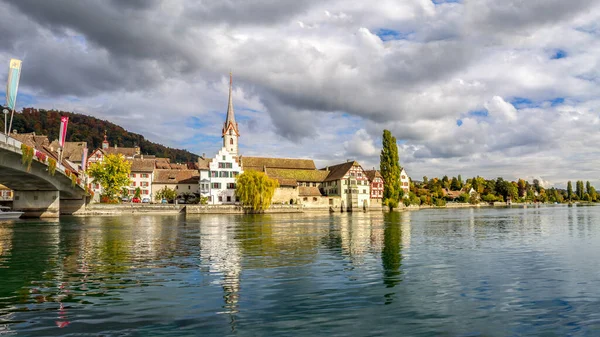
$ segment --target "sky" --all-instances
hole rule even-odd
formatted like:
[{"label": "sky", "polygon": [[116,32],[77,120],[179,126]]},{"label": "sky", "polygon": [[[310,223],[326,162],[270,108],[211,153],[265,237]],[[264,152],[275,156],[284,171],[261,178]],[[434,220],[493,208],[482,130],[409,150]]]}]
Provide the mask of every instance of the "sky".
[{"label": "sky", "polygon": [[17,107],[52,108],[77,112],[108,120],[153,141],[212,157],[219,150],[228,97],[229,71],[233,73],[233,100],[240,131],[241,155],[313,158],[319,168],[354,158],[366,169],[378,167],[383,129],[389,129],[398,141],[400,163],[414,180],[445,175],[539,179],[547,186],[565,187],[567,180],[588,180],[600,186],[599,111],[600,2],[591,0],[554,0],[534,1],[512,0],[389,0],[371,1],[325,0],[231,0],[209,1],[181,0],[102,0],[76,1],[0,0],[0,65],[0,78],[6,78],[10,57],[24,60]]}]

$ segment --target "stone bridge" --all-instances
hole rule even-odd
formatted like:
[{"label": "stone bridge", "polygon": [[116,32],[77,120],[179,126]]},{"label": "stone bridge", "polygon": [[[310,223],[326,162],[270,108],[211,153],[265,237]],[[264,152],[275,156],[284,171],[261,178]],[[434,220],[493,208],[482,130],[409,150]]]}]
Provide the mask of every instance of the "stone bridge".
[{"label": "stone bridge", "polygon": [[86,202],[85,186],[79,183],[73,184],[64,167],[57,162],[54,176],[49,173],[47,161],[42,162],[34,155],[29,172],[22,162],[21,142],[0,133],[0,183],[6,186],[14,191],[13,210],[24,211],[23,217],[57,217],[61,214],[72,214],[85,208]]}]

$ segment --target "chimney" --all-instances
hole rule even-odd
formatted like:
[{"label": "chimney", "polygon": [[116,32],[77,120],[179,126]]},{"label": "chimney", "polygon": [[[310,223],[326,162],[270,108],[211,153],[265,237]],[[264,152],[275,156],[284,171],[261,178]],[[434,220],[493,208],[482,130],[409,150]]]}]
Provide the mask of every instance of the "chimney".
[{"label": "chimney", "polygon": [[205,159],[206,157],[205,153],[202,153],[202,158]]}]

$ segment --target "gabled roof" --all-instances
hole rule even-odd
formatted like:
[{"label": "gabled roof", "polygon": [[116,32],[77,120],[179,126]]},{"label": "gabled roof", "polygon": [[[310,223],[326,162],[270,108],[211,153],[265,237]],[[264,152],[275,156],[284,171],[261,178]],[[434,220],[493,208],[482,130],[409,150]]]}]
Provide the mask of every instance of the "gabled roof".
[{"label": "gabled roof", "polygon": [[316,167],[312,159],[303,159],[281,158],[253,157],[242,156],[241,159],[242,168],[245,170],[247,168],[252,168],[262,171],[264,167],[268,168],[283,169],[295,169],[316,170]]},{"label": "gabled roof", "polygon": [[200,157],[199,156],[197,165],[199,170],[208,170],[210,169],[209,164],[210,164],[212,160],[207,158]]},{"label": "gabled roof", "polygon": [[[63,149],[63,159],[66,159],[74,163],[80,163],[82,159],[83,151],[87,144],[86,142],[65,142]],[[53,151],[57,151],[59,147],[58,140],[55,140],[50,143],[49,148]]]},{"label": "gabled roof", "polygon": [[321,170],[325,170],[328,169],[329,173],[329,174],[324,181],[332,181],[342,179],[354,165],[360,165],[355,161],[348,161],[348,162],[336,165],[330,166],[327,168]]},{"label": "gabled roof", "polygon": [[373,180],[377,177],[382,179],[383,181],[383,178],[381,174],[378,170],[365,170],[365,173],[369,181],[369,182],[373,182]]},{"label": "gabled roof", "polygon": [[139,150],[139,148],[118,147],[109,147],[105,149],[100,149],[102,150],[104,154],[121,154],[125,156],[126,157],[133,157],[138,154]]},{"label": "gabled roof", "polygon": [[320,192],[319,188],[315,187],[308,187],[300,186],[299,189],[299,196],[322,196],[321,192]]},{"label": "gabled roof", "polygon": [[181,170],[161,169],[157,169],[155,172],[153,183],[159,183],[182,184],[197,184],[199,181],[199,172],[196,170],[187,170],[189,169]]},{"label": "gabled roof", "polygon": [[295,169],[285,169],[267,168],[266,172],[269,177],[280,178],[295,179],[296,181],[307,182],[321,182],[330,174],[326,171],[315,170]]},{"label": "gabled roof", "polygon": [[131,168],[131,172],[153,172],[155,168],[155,159],[142,159],[134,158],[136,159],[127,160],[132,163]]},{"label": "gabled roof", "polygon": [[35,135],[35,131],[31,133],[27,133],[21,134],[17,133],[13,133],[8,136],[15,139],[28,146],[33,148],[40,149],[43,147],[47,147],[51,144],[46,136]]}]

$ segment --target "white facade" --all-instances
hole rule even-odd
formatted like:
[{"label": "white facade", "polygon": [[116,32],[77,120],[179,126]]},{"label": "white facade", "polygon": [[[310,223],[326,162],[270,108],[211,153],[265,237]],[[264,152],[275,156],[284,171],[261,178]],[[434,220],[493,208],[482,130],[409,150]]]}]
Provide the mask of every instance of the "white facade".
[{"label": "white facade", "polygon": [[403,167],[400,174],[400,183],[401,187],[404,191],[404,196],[407,197],[410,191],[410,179],[406,172],[406,171]]},{"label": "white facade", "polygon": [[139,186],[141,193],[141,198],[149,197],[152,202],[153,199],[152,188],[152,184],[154,176],[153,172],[136,172],[132,171],[130,175],[130,180],[131,182],[129,188],[129,193],[132,197],[135,193],[135,191]]},{"label": "white facade", "polygon": [[241,168],[233,155],[228,152],[226,148],[222,148],[212,160],[209,165],[209,170],[200,170],[200,195],[209,197],[208,204],[233,204],[237,202],[235,192],[237,176],[243,172]]}]

